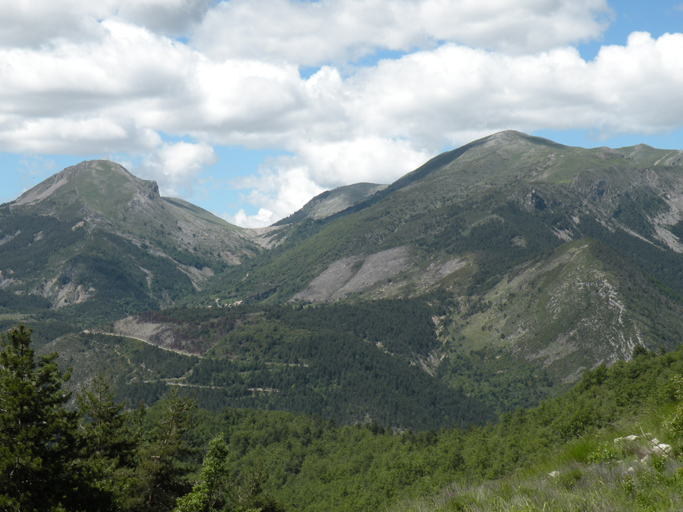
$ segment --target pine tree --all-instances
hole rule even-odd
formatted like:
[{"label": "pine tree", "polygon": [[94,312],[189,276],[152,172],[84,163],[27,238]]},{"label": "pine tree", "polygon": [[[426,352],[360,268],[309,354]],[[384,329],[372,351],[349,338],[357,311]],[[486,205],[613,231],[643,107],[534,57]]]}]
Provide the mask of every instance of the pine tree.
[{"label": "pine tree", "polygon": [[79,493],[74,493],[76,477],[72,463],[76,456],[76,413],[64,408],[70,396],[61,386],[69,380],[70,372],[61,373],[56,363],[57,353],[36,358],[31,346],[31,330],[21,325],[0,336],[0,510],[53,510],[63,506],[69,508]]},{"label": "pine tree", "polygon": [[138,460],[134,493],[126,506],[134,511],[169,511],[173,509],[177,498],[192,490],[187,477],[196,467],[191,460],[197,451],[190,446],[185,434],[195,426],[194,413],[197,401],[179,396],[175,387],[162,402],[162,416],[155,424],[141,445],[137,454]]},{"label": "pine tree", "polygon": [[115,402],[113,394],[106,379],[101,374],[96,376],[88,387],[83,387],[75,399],[82,417],[79,426],[80,462],[83,475],[92,483],[92,491],[88,499],[89,509],[95,509],[100,511],[115,510],[118,502],[123,500],[132,490],[135,467],[134,455],[139,443],[139,436],[130,426],[130,414],[123,411],[124,404]]}]

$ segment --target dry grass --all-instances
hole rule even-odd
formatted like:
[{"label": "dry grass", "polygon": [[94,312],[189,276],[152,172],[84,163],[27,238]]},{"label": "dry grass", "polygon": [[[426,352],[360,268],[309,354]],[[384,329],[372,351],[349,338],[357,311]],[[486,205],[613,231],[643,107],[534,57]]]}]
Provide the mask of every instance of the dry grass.
[{"label": "dry grass", "polygon": [[676,460],[655,459],[645,464],[640,463],[635,457],[619,461],[587,465],[575,463],[563,467],[557,476],[542,474],[532,477],[512,477],[501,480],[472,485],[453,484],[438,495],[430,498],[404,502],[390,512],[444,512],[448,511],[485,512],[529,512],[544,511],[571,512],[582,511],[611,512],[683,510],[683,475]]}]

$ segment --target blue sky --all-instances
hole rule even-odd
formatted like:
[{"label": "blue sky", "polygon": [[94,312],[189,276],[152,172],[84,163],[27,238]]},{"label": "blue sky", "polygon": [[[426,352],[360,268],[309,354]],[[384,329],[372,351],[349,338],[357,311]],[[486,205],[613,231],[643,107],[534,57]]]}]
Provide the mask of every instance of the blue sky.
[{"label": "blue sky", "polygon": [[658,2],[590,0],[323,0],[316,2],[294,0],[228,1],[198,0],[0,1],[0,202],[9,201],[57,171],[86,159],[106,158],[118,161],[140,177],[157,180],[164,195],[180,196],[242,226],[267,226],[295,210],[323,190],[357,182],[389,183],[442,151],[504,129],[516,129],[570,145],[620,147],[642,143],[672,150],[683,146],[683,0]]}]

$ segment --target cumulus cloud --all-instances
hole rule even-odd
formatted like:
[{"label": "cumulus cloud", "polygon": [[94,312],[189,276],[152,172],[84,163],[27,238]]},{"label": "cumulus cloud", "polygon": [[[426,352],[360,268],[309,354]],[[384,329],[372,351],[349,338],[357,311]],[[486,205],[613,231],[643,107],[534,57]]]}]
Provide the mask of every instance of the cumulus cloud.
[{"label": "cumulus cloud", "polygon": [[298,144],[296,152],[301,168],[307,169],[308,174],[314,182],[326,188],[333,188],[351,183],[364,182],[389,183],[423,163],[432,155],[404,139],[393,139],[372,134],[354,139],[328,142],[306,141]]},{"label": "cumulus cloud", "polygon": [[118,17],[125,19],[145,27],[154,32],[172,36],[181,36],[187,34],[195,24],[199,23],[214,4],[214,0],[133,0],[121,1],[111,1],[112,8]]},{"label": "cumulus cloud", "polygon": [[0,130],[0,149],[9,150],[38,151],[48,153],[62,152],[69,148],[87,152],[87,148],[96,148],[100,150],[109,146],[119,146],[122,141],[129,142],[128,135],[124,129],[108,119],[94,118],[81,120],[75,119],[42,119],[35,121],[26,121],[15,127],[10,126],[8,131]]},{"label": "cumulus cloud", "polygon": [[[218,62],[201,59],[196,66],[194,76],[188,78],[196,85],[200,117],[195,116],[198,130],[207,130],[207,137],[225,134],[229,136],[239,136],[243,134],[248,138],[255,134],[264,133],[271,137],[289,129],[289,124],[286,118],[291,113],[305,108],[302,81],[295,66],[287,65],[277,65],[251,60],[229,60]],[[182,124],[186,124],[187,120],[181,119]]]},{"label": "cumulus cloud", "polygon": [[157,150],[145,157],[143,164],[135,169],[136,173],[143,177],[159,181],[161,194],[168,196],[178,196],[191,195],[193,186],[204,166],[216,163],[216,156],[212,147],[206,144],[198,143],[177,142],[163,145]]},{"label": "cumulus cloud", "polygon": [[187,77],[193,71],[196,59],[192,51],[182,45],[167,38],[155,35],[140,27],[115,21],[101,22],[104,35],[101,40],[84,44],[62,40],[47,48],[0,48],[0,96],[3,106],[3,111],[28,116],[53,116],[82,112],[112,111],[118,104],[130,108],[130,101],[149,100],[148,108],[166,101],[172,102],[186,93]]},{"label": "cumulus cloud", "polygon": [[248,215],[243,208],[240,208],[236,214],[224,214],[220,215],[223,219],[232,224],[247,228],[256,228],[268,226],[278,221],[278,217],[271,211],[265,208],[260,208],[256,215]]},{"label": "cumulus cloud", "polygon": [[485,133],[508,128],[515,128],[528,131],[544,128],[559,129],[590,127],[624,133],[668,130],[683,112],[677,91],[683,86],[683,62],[675,57],[683,48],[683,34],[665,35],[656,40],[646,33],[636,33],[630,37],[626,46],[603,47],[594,61],[586,62],[573,47],[565,47],[535,55],[513,56],[448,44],[431,51],[417,52],[397,60],[385,61],[348,79],[345,87],[352,91],[349,109],[353,118],[364,120],[367,131],[410,140],[417,147],[433,147],[434,143],[466,142],[473,132]]},{"label": "cumulus cloud", "polygon": [[500,51],[519,53],[540,51],[562,45],[596,38],[606,29],[611,13],[605,0],[462,0],[458,1],[430,0],[322,0],[318,2],[304,2],[288,0],[262,0],[257,3],[246,0],[232,0],[220,4],[207,14],[193,36],[194,46],[213,58],[222,59],[237,56],[288,62],[306,66],[317,66],[328,63],[344,63],[375,52],[378,48],[402,51],[436,46],[439,41],[448,41]]},{"label": "cumulus cloud", "polygon": [[258,175],[247,177],[239,180],[234,183],[237,188],[252,190],[245,199],[251,204],[259,207],[258,213],[250,216],[242,209],[234,216],[228,214],[222,215],[227,221],[246,227],[257,227],[269,225],[299,209],[314,196],[326,190],[313,180],[310,175],[310,168],[299,165],[296,158],[284,157],[275,160],[271,166],[260,169]]},{"label": "cumulus cloud", "polygon": [[678,91],[683,85],[683,63],[680,58],[683,47],[683,34],[665,34],[657,39],[652,38],[649,33],[637,32],[630,35],[626,46],[606,46],[601,49],[592,68],[593,73],[585,79],[584,90],[594,86],[602,108],[608,120],[605,124],[605,129],[612,132],[641,132],[650,133],[673,129],[679,125],[683,112],[683,99]]},{"label": "cumulus cloud", "polygon": [[179,36],[186,34],[192,27],[201,21],[213,3],[211,0],[75,0],[64,1],[46,0],[0,0],[0,46],[37,48],[56,41],[70,40],[74,42],[85,43],[106,37],[106,30],[100,25],[102,20],[118,19],[164,35]]}]

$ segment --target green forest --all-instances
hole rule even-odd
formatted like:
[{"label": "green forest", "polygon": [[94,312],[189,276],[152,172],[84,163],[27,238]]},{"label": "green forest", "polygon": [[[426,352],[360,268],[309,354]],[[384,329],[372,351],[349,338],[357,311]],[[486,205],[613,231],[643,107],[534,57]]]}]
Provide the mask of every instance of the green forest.
[{"label": "green forest", "polygon": [[564,396],[542,402],[538,407],[501,414],[496,422],[427,430],[399,429],[374,420],[345,426],[320,416],[233,408],[212,412],[199,408],[191,392],[173,386],[155,406],[127,407],[117,402],[107,380],[101,375],[73,395],[64,390],[72,370],[61,371],[56,363],[57,354],[38,356],[33,350],[30,329],[21,326],[1,335],[0,368],[0,504],[1,510],[226,511],[515,510],[600,510],[593,485],[597,474],[603,480],[602,496],[621,510],[673,510],[683,504],[683,471],[679,462],[683,449],[683,350],[655,354],[639,347],[631,360],[586,372],[580,382]]},{"label": "green forest", "polygon": [[[200,407],[215,411],[226,407],[253,408],[319,415],[346,424],[363,421],[367,415],[381,423],[402,428],[431,429],[491,421],[501,412],[537,405],[542,398],[559,394],[567,389],[542,368],[499,348],[474,350],[444,359],[431,376],[421,365],[439,345],[432,317],[440,313],[449,299],[436,293],[426,299],[380,300],[364,303],[339,303],[319,305],[251,305],[218,309],[176,307],[137,315],[139,321],[171,327],[177,344],[202,356],[190,358],[111,336],[78,334],[63,343],[67,364],[86,366],[107,375],[118,398],[133,406],[140,400],[150,404],[164,393],[170,378],[194,389]],[[78,353],[95,349],[107,356],[102,362],[80,361]],[[146,374],[142,377],[139,370],[144,363]]]}]

